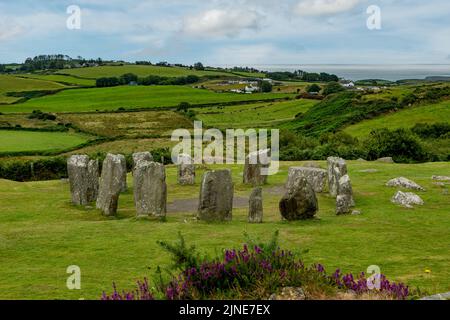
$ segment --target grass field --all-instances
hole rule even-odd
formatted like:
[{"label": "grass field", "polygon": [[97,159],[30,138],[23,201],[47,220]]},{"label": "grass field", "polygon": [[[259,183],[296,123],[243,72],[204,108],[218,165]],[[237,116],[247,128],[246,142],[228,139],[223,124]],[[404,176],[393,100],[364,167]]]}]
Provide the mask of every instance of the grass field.
[{"label": "grass field", "polygon": [[66,69],[58,71],[61,74],[66,74],[89,79],[96,79],[102,77],[111,77],[115,76],[117,77],[127,73],[133,73],[141,77],[152,75],[171,77],[177,77],[191,75],[204,76],[208,75],[215,76],[232,76],[230,73],[217,71],[203,71],[191,70],[187,68],[177,67],[149,66],[145,65],[126,65],[122,66],[105,66],[82,68]]},{"label": "grass field", "polygon": [[[167,223],[150,220],[135,220],[132,189],[120,197],[118,217],[114,219],[103,218],[97,210],[75,207],[70,204],[69,185],[61,181],[22,183],[0,180],[0,250],[1,254],[0,275],[0,299],[98,299],[103,290],[110,291],[114,280],[120,288],[133,288],[135,281],[146,276],[153,276],[158,265],[165,269],[170,263],[169,256],[158,247],[156,240],[174,241],[179,230],[190,244],[194,244],[203,252],[213,255],[219,254],[223,248],[240,246],[245,241],[244,232],[248,232],[250,236],[268,239],[275,230],[280,230],[280,242],[283,247],[296,251],[310,249],[304,256],[305,263],[323,263],[329,273],[339,267],[345,272],[364,272],[369,265],[378,265],[383,273],[395,281],[403,281],[413,287],[417,286],[430,293],[450,291],[449,249],[450,245],[449,196],[442,188],[432,184],[431,175],[450,173],[450,163],[431,163],[416,165],[389,164],[349,161],[349,172],[352,179],[357,209],[362,211],[361,215],[338,216],[334,215],[334,200],[324,194],[319,196],[320,211],[316,220],[287,223],[281,221],[278,211],[278,202],[281,196],[277,191],[286,179],[288,166],[299,163],[283,163],[279,173],[269,178],[269,184],[264,187],[264,224],[256,225],[246,223],[247,208],[241,207],[233,210],[233,221],[229,223],[205,223],[192,220],[193,211],[183,208],[183,202],[178,203],[179,213],[168,213]],[[408,177],[423,185],[428,191],[420,193],[426,205],[413,209],[401,209],[389,201],[396,189],[385,187],[384,183],[389,179],[401,175]],[[168,166],[168,200],[170,205],[175,199],[189,201],[197,198],[201,171],[197,177],[197,185],[181,187],[176,184],[176,168]],[[66,268],[72,264],[81,267],[81,290],[67,290],[66,285]],[[242,166],[232,166],[235,185],[235,196],[247,197],[252,189],[241,184]],[[377,168],[377,173],[361,173],[360,169]],[[132,185],[131,174],[128,181]]]},{"label": "grass field", "polygon": [[34,79],[44,80],[49,81],[72,85],[81,86],[95,86],[96,82],[92,79],[89,79],[79,78],[71,76],[54,74],[21,74],[18,76],[22,77]]},{"label": "grass field", "polygon": [[[11,92],[24,92],[28,91],[49,90],[54,90],[64,88],[65,86],[61,84],[49,81],[33,79],[26,79],[18,77],[7,75],[0,75],[0,104],[3,103],[5,104],[12,103],[20,99],[19,97],[12,97],[6,96],[6,93]],[[0,106],[0,113],[2,110],[2,106]]]},{"label": "grass field", "polygon": [[265,93],[253,94],[217,93],[202,89],[196,89],[184,86],[121,86],[110,88],[76,89],[63,91],[53,95],[32,99],[26,102],[12,106],[0,106],[0,112],[30,112],[37,109],[46,112],[81,112],[101,110],[115,110],[122,107],[126,109],[141,108],[172,107],[176,106],[181,102],[188,102],[192,104],[224,103],[228,102],[243,101],[266,100],[293,96],[288,94]]},{"label": "grass field", "polygon": [[264,103],[249,104],[223,107],[218,107],[204,108],[196,110],[198,119],[203,121],[208,126],[218,128],[262,128],[273,127],[282,122],[292,120],[297,114],[305,112],[318,102],[315,100],[308,100],[302,99],[298,100],[284,102]]},{"label": "grass field", "polygon": [[362,121],[358,123],[347,127],[343,130],[349,134],[356,137],[363,137],[368,135],[373,130],[383,128],[393,129],[404,128],[411,128],[418,123],[429,123],[446,122],[450,123],[450,101],[444,101],[444,102],[422,106],[411,107],[391,114],[380,116],[376,118]]},{"label": "grass field", "polygon": [[55,132],[40,132],[20,131],[0,130],[0,152],[9,152],[32,151],[45,151],[62,150],[79,145],[87,141],[88,139],[82,135],[69,133]]}]

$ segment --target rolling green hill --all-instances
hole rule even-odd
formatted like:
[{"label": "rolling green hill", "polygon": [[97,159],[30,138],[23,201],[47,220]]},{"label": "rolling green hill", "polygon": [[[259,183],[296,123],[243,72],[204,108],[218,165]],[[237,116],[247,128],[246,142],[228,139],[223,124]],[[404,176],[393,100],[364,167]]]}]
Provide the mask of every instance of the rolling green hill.
[{"label": "rolling green hill", "polygon": [[54,74],[22,74],[18,75],[18,76],[26,78],[43,80],[61,83],[64,84],[74,85],[79,86],[95,86],[95,80],[91,79],[78,78],[73,76],[62,75]]}]

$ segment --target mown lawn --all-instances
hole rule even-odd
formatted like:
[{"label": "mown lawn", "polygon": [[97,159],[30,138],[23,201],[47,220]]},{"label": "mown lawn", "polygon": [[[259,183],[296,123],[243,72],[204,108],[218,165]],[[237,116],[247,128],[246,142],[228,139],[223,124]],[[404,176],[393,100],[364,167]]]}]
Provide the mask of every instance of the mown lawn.
[{"label": "mown lawn", "polygon": [[[406,282],[413,287],[417,286],[430,293],[450,291],[450,233],[450,200],[447,189],[432,184],[431,176],[435,174],[450,174],[450,163],[434,163],[411,165],[349,161],[349,169],[353,184],[357,207],[363,214],[356,216],[335,216],[334,211],[334,200],[324,194],[319,196],[320,210],[316,221],[282,222],[277,208],[281,195],[274,191],[286,180],[288,166],[300,163],[283,163],[280,172],[269,179],[269,184],[264,187],[264,224],[251,225],[246,222],[247,209],[243,207],[233,210],[233,221],[229,223],[205,223],[192,220],[193,211],[168,214],[167,222],[135,220],[132,190],[121,196],[118,217],[113,219],[103,218],[97,210],[74,207],[70,204],[68,183],[60,181],[22,183],[0,180],[0,256],[0,299],[98,299],[103,290],[110,291],[113,280],[121,288],[133,288],[136,280],[146,276],[153,276],[158,265],[165,269],[170,265],[169,256],[156,245],[157,240],[174,241],[179,230],[190,244],[195,244],[201,251],[212,255],[219,254],[223,248],[240,246],[245,241],[244,232],[248,232],[250,236],[268,239],[275,230],[280,230],[281,246],[297,251],[309,248],[304,257],[306,263],[323,263],[329,272],[339,267],[345,272],[361,272],[371,265],[378,265],[389,278]],[[400,175],[408,177],[423,185],[428,191],[419,193],[426,205],[413,209],[402,209],[388,201],[397,190],[383,186],[387,180]],[[201,172],[198,172],[197,185],[182,187],[176,185],[176,169],[168,166],[168,199],[170,203],[177,199],[196,199],[198,195]],[[66,287],[66,267],[77,264],[81,269],[81,290],[70,291]],[[247,197],[252,189],[241,184],[242,166],[232,166],[236,196]],[[360,169],[377,168],[377,173],[361,173]]]},{"label": "mown lawn", "polygon": [[[13,92],[22,92],[44,90],[54,90],[64,88],[65,86],[59,83],[44,80],[34,79],[26,79],[9,75],[0,75],[0,103],[12,103],[20,99],[20,97],[15,97],[7,96],[6,93]],[[3,106],[0,106],[0,112],[4,111],[3,110]]]},{"label": "mown lawn", "polygon": [[450,123],[450,101],[445,101],[440,103],[421,106],[417,106],[398,111],[387,115],[383,115],[373,119],[368,120],[364,120],[358,123],[345,128],[344,132],[356,137],[363,137],[368,135],[373,130],[384,128],[392,129],[405,128],[411,128],[418,123],[428,123],[430,124],[442,122],[446,122]]},{"label": "mown lawn", "polygon": [[184,86],[119,86],[121,87],[66,90],[56,94],[30,100],[24,103],[11,106],[0,106],[0,112],[30,112],[36,109],[47,112],[81,112],[101,110],[115,110],[119,108],[131,109],[137,108],[175,107],[181,102],[188,102],[192,104],[225,103],[224,102],[265,100],[277,98],[290,97],[293,96],[288,94],[266,93],[250,94],[216,93],[202,89],[196,89]]},{"label": "mown lawn", "polygon": [[26,131],[4,130],[0,130],[0,152],[10,152],[33,151],[53,151],[62,150],[80,145],[88,140],[88,138],[82,135],[72,133],[58,132],[38,132]]}]

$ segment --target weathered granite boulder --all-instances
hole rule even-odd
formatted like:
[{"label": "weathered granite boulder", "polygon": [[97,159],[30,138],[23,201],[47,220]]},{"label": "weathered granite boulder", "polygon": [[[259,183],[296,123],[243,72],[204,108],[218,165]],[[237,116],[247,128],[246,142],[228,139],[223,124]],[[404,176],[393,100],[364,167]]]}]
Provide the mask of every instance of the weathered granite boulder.
[{"label": "weathered granite boulder", "polygon": [[432,180],[443,181],[450,181],[450,176],[443,176],[433,175],[432,178]]},{"label": "weathered granite boulder", "polygon": [[382,157],[384,158],[380,158],[376,160],[377,162],[388,163],[395,163],[392,157]]},{"label": "weathered granite boulder", "polygon": [[339,183],[339,193],[336,198],[336,213],[337,215],[350,213],[350,209],[355,206],[351,182],[348,173],[340,178]]},{"label": "weathered granite boulder", "polygon": [[286,185],[287,190],[297,184],[300,178],[306,178],[309,184],[313,187],[314,191],[320,193],[324,191],[326,186],[327,176],[327,171],[323,169],[310,167],[290,167],[288,171],[288,179]]},{"label": "weathered granite boulder", "polygon": [[279,206],[280,212],[283,218],[289,221],[309,219],[314,217],[318,210],[318,203],[316,195],[311,185],[307,182],[306,178],[301,177],[296,184],[291,186],[286,192],[280,201]]},{"label": "weathered granite boulder", "polygon": [[262,192],[262,188],[260,187],[256,187],[258,188],[254,188],[250,196],[249,201],[249,205],[248,222],[253,223],[262,223],[263,217],[263,209]]},{"label": "weathered granite boulder", "polygon": [[193,160],[191,156],[187,154],[181,154],[179,155],[178,156],[178,183],[181,185],[191,185],[195,184],[195,166],[193,162]]},{"label": "weathered granite boulder", "polygon": [[396,191],[398,192],[391,198],[391,202],[395,203],[407,208],[413,208],[414,205],[423,205],[424,201],[417,195],[413,193],[409,192]]},{"label": "weathered granite boulder", "polygon": [[389,180],[386,184],[386,186],[391,187],[401,187],[409,189],[421,191],[425,191],[425,189],[424,188],[413,181],[403,177],[400,177]]},{"label": "weathered granite boulder", "polygon": [[96,207],[102,211],[104,215],[110,216],[116,214],[117,210],[119,195],[123,188],[123,162],[122,160],[123,156],[119,155],[107,154],[107,155],[103,163],[102,171],[99,184],[99,192],[97,200]]},{"label": "weathered granite boulder", "polygon": [[347,166],[345,160],[341,158],[337,157],[327,157],[328,175],[328,180],[329,192],[332,197],[336,197],[339,193],[339,179],[343,176],[347,174]]},{"label": "weathered granite boulder", "polygon": [[231,171],[227,169],[223,170],[206,171],[203,176],[200,190],[198,214],[197,216],[199,220],[212,221],[228,221],[232,220],[233,195],[234,187],[232,180]]},{"label": "weathered granite boulder", "polygon": [[250,153],[246,158],[245,161],[243,176],[243,184],[259,185],[264,185],[267,181],[267,175],[263,174],[262,170],[260,169],[269,167],[270,163],[270,149],[258,150],[260,151]]},{"label": "weathered granite boulder", "polygon": [[159,217],[166,217],[167,192],[165,166],[162,164],[144,160],[139,160],[136,164],[134,172],[134,195],[135,205],[138,217],[153,215]]},{"label": "weathered granite boulder", "polygon": [[121,192],[126,192],[128,188],[127,185],[127,168],[126,159],[124,155],[118,154],[117,156],[119,157],[121,164],[121,182],[122,180]]},{"label": "weathered granite boulder", "polygon": [[98,160],[89,160],[88,155],[72,155],[67,161],[67,167],[70,185],[72,203],[76,205],[86,205],[96,200],[98,192]]},{"label": "weathered granite boulder", "polygon": [[137,152],[132,154],[133,164],[133,172],[138,162],[143,160],[146,161],[152,161],[154,160],[152,154],[149,152]]}]

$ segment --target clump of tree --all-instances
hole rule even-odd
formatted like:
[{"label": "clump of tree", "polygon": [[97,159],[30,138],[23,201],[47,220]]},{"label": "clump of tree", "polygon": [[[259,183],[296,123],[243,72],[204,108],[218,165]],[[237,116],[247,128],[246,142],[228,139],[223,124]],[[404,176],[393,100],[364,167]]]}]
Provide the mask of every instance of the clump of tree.
[{"label": "clump of tree", "polygon": [[331,94],[337,93],[345,90],[343,86],[342,86],[337,82],[330,82],[326,84],[323,90],[323,95],[327,96]]},{"label": "clump of tree", "polygon": [[287,71],[279,72],[266,72],[266,76],[274,80],[281,81],[287,81],[291,80],[314,82],[336,82],[340,79],[335,75],[322,72],[323,73],[310,73],[300,70],[292,72]]},{"label": "clump of tree", "polygon": [[6,66],[2,64],[0,64],[0,73],[2,73],[6,72]]},{"label": "clump of tree", "polygon": [[147,86],[152,85],[185,85],[195,83],[201,79],[197,76],[193,75],[184,76],[180,77],[164,77],[153,75],[148,76],[139,78],[138,76],[132,73],[128,73],[118,77],[104,77],[96,79],[96,87],[113,87],[115,86],[132,84],[143,85]]},{"label": "clump of tree", "polygon": [[206,69],[205,68],[204,65],[200,62],[198,62],[193,65],[194,70],[202,71]]},{"label": "clump of tree", "polygon": [[53,70],[79,67],[83,66],[102,65],[105,63],[101,58],[95,59],[85,59],[80,56],[76,58],[71,58],[70,56],[61,54],[55,54],[53,55],[42,55],[36,56],[32,58],[27,58],[20,68],[20,71],[25,72],[30,72],[42,70]]},{"label": "clump of tree", "polygon": [[267,81],[262,81],[260,85],[261,91],[261,92],[266,93],[272,92],[273,87],[271,83]]},{"label": "clump of tree", "polygon": [[153,64],[149,61],[136,61],[135,64],[138,65],[151,65]]},{"label": "clump of tree", "polygon": [[319,93],[321,91],[321,87],[320,86],[316,84],[311,84],[313,85],[309,85],[306,89],[306,92],[311,93]]},{"label": "clump of tree", "polygon": [[45,120],[53,121],[57,119],[57,118],[54,114],[46,113],[45,113],[40,110],[33,110],[31,114],[27,117],[30,119],[34,119]]}]

